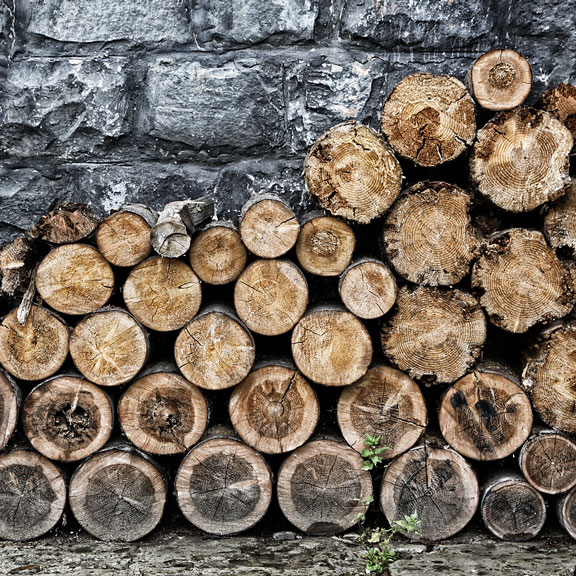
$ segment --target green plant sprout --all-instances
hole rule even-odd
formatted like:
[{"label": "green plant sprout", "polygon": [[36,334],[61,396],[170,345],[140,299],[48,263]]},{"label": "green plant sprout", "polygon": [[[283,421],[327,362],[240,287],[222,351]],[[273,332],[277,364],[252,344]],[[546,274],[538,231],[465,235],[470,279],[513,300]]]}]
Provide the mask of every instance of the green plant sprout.
[{"label": "green plant sprout", "polygon": [[380,446],[380,435],[373,436],[366,434],[364,441],[365,448],[362,450],[361,455],[364,461],[362,468],[364,470],[372,470],[383,462],[382,453],[389,448],[386,446]]}]

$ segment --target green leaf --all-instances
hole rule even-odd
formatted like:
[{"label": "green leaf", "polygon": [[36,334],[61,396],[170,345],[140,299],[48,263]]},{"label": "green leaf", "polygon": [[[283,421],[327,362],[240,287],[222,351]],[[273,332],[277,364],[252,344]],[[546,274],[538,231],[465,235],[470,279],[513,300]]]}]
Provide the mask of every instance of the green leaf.
[{"label": "green leaf", "polygon": [[374,465],[372,461],[371,460],[367,460],[363,462],[362,470],[372,470],[374,467]]}]

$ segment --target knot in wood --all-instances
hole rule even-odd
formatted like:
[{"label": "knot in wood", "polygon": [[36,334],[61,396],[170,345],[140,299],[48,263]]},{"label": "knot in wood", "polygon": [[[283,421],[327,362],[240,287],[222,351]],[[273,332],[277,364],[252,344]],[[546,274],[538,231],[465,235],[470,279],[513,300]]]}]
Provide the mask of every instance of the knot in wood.
[{"label": "knot in wood", "polygon": [[488,75],[489,83],[496,88],[502,89],[512,85],[516,77],[516,70],[509,62],[500,62],[491,68]]}]

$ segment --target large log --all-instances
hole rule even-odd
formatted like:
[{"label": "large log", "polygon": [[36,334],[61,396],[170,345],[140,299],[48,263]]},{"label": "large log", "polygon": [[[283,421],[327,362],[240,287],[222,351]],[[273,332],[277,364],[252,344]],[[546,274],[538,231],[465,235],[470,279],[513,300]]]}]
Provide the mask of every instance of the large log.
[{"label": "large log", "polygon": [[570,131],[576,142],[576,86],[564,83],[546,90],[541,96],[536,105],[540,108],[550,113],[567,127]]},{"label": "large log", "polygon": [[22,393],[20,388],[10,375],[0,369],[0,451],[4,449],[10,440],[18,424],[19,414],[22,398]]}]

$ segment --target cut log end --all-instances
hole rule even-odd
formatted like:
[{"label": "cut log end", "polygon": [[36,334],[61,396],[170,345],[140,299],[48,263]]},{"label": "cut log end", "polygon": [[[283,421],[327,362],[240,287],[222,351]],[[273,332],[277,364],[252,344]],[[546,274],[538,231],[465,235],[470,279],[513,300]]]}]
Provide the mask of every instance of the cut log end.
[{"label": "cut log end", "polygon": [[562,526],[574,540],[576,537],[576,488],[573,488],[560,499],[557,506],[559,519]]},{"label": "cut log end", "polygon": [[556,87],[550,88],[543,93],[537,104],[538,107],[550,113],[567,127],[570,131],[576,142],[576,86],[569,84],[561,84]]},{"label": "cut log end", "polygon": [[4,372],[0,370],[0,451],[4,449],[10,440],[17,426],[19,414],[21,398],[21,393],[19,388],[13,379]]},{"label": "cut log end", "polygon": [[573,258],[576,253],[576,179],[573,179],[570,187],[567,193],[551,205],[544,218],[544,231],[549,244],[554,248],[567,249]]},{"label": "cut log end", "polygon": [[99,223],[99,218],[94,215],[88,205],[72,203],[62,203],[54,210],[44,215],[40,219],[28,233],[33,238],[37,238],[55,244],[65,244],[78,242],[93,233]]}]

